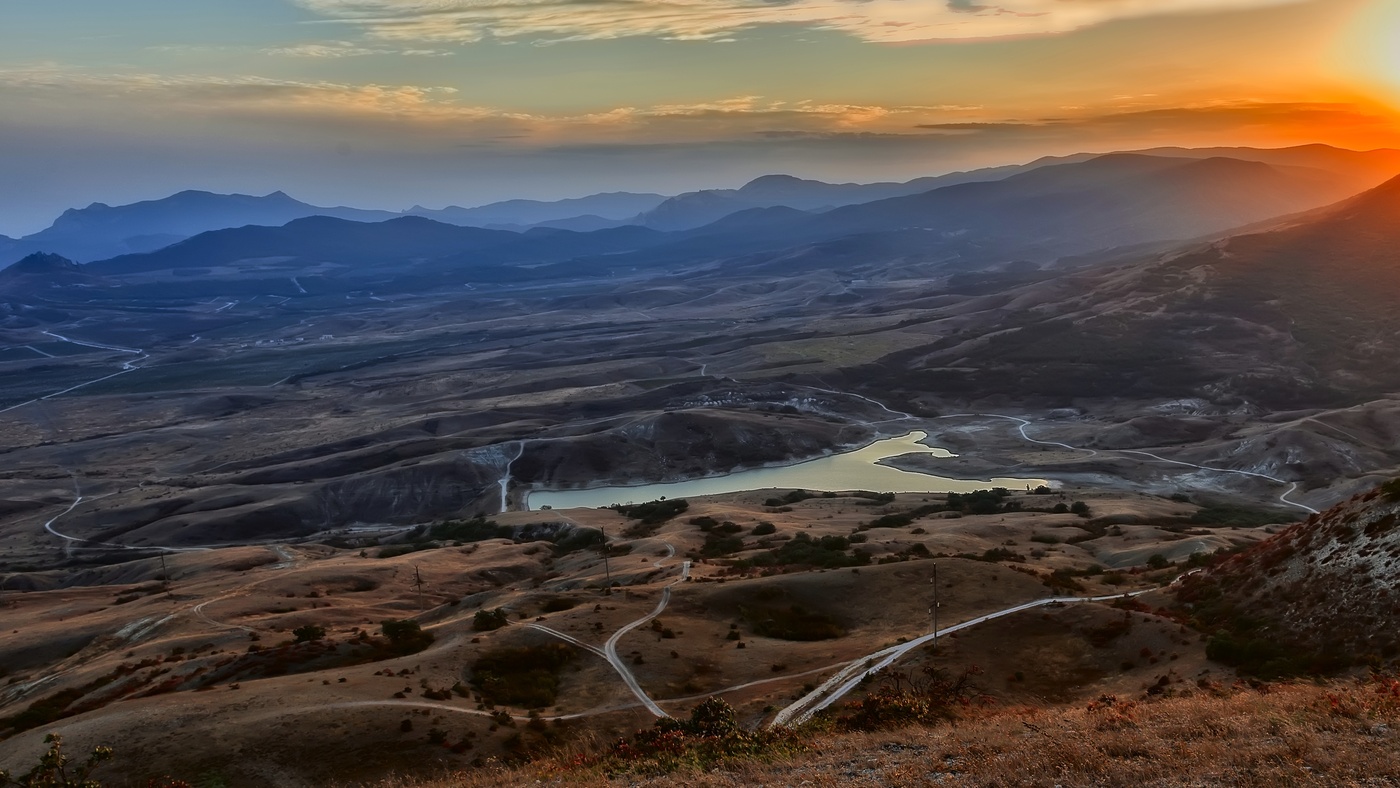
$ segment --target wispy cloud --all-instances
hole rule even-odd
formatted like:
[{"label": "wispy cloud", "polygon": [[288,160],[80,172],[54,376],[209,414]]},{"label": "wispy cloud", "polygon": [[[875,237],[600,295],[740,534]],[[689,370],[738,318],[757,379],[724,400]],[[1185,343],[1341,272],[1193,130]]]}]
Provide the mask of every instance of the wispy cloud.
[{"label": "wispy cloud", "polygon": [[1376,106],[1338,103],[1237,100],[1183,105],[1148,96],[1122,97],[1111,105],[1066,109],[1057,115],[1010,119],[1002,111],[974,106],[834,103],[811,100],[785,101],[757,95],[742,95],[697,102],[612,106],[584,112],[556,113],[471,104],[452,87],[281,80],[252,76],[214,76],[100,72],[52,66],[0,70],[0,98],[17,108],[25,98],[62,98],[65,104],[94,108],[102,104],[146,117],[247,118],[309,128],[364,129],[381,139],[413,139],[453,146],[535,149],[569,146],[741,143],[746,145],[827,143],[843,140],[864,145],[901,146],[963,142],[982,144],[1091,144],[1095,142],[1173,140],[1189,143],[1310,137],[1345,142],[1357,139],[1391,140],[1398,122],[1395,113]]},{"label": "wispy cloud", "polygon": [[453,51],[438,49],[413,49],[367,46],[346,41],[331,41],[265,48],[258,51],[262,54],[285,57],[330,59],[367,56],[383,56],[444,57],[453,55]]},{"label": "wispy cloud", "polygon": [[645,36],[684,40],[723,40],[737,32],[761,26],[782,24],[845,32],[867,41],[886,43],[1044,35],[1063,33],[1119,19],[1175,13],[1222,11],[1290,4],[1303,0],[988,0],[979,3],[968,0],[294,0],[297,4],[324,17],[362,27],[377,41],[471,42],[489,38],[526,38],[553,41],[608,39]]}]

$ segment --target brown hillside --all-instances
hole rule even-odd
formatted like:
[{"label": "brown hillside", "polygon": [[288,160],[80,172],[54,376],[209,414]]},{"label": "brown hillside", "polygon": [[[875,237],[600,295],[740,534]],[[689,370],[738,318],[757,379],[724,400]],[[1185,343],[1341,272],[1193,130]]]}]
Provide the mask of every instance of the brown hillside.
[{"label": "brown hillside", "polygon": [[1217,567],[1183,581],[1178,596],[1203,625],[1222,630],[1212,643],[1212,656],[1257,673],[1276,674],[1302,671],[1326,672],[1361,663],[1379,664],[1400,655],[1400,514],[1400,483],[1399,479],[1344,502],[1234,556]]}]

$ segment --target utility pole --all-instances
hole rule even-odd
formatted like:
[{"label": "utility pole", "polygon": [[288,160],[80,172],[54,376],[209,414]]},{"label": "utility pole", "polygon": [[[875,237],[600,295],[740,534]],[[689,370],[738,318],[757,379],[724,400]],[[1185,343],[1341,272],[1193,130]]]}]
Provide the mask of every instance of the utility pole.
[{"label": "utility pole", "polygon": [[422,588],[423,584],[418,565],[415,565],[415,584],[417,588],[417,592],[420,609],[424,608],[422,593]]},{"label": "utility pole", "polygon": [[162,568],[161,577],[163,585],[168,595],[170,589],[169,576],[166,563],[166,555],[164,550],[159,553]]},{"label": "utility pole", "polygon": [[939,605],[938,600],[937,565],[934,563],[932,577],[930,582],[933,587],[932,604],[930,608],[932,623],[932,631],[935,645],[938,631],[938,619],[937,614]]},{"label": "utility pole", "polygon": [[609,551],[605,528],[600,527],[599,529],[603,539],[601,548],[603,553],[605,568],[605,584],[609,589],[611,586],[610,572]]}]

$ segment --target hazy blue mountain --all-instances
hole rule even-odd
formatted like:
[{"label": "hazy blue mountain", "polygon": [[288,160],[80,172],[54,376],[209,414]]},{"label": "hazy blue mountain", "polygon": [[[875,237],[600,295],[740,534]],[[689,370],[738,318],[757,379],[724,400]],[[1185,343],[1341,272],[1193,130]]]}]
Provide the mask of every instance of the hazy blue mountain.
[{"label": "hazy blue mountain", "polygon": [[[98,297],[178,298],[279,296],[296,297],[369,291],[383,294],[427,291],[473,284],[610,275],[612,258],[642,250],[667,240],[666,234],[634,225],[585,233],[536,227],[523,233],[453,225],[418,217],[399,217],[385,222],[362,223],[324,217],[307,217],[279,227],[252,226],[207,232],[153,253],[127,255],[82,266],[83,271],[106,277],[111,286]],[[590,256],[607,262],[600,265],[577,261]]]},{"label": "hazy blue mountain", "polygon": [[679,265],[694,260],[728,258],[728,264],[767,273],[892,262],[904,262],[971,270],[1021,260],[1039,264],[1110,249],[1195,239],[1325,205],[1356,193],[1354,177],[1308,168],[1270,166],[1264,163],[1220,158],[1201,159],[1112,154],[1066,164],[1047,163],[1001,180],[955,184],[919,194],[840,207],[816,214],[785,208],[748,209],[699,228],[670,234],[667,242],[607,261],[615,267]]},{"label": "hazy blue mountain", "polygon": [[862,233],[915,229],[935,232],[946,237],[971,237],[1041,260],[1126,245],[1194,238],[1325,205],[1354,194],[1354,178],[1316,169],[1277,167],[1258,162],[1224,158],[1189,159],[1113,153],[1084,162],[1046,166],[998,181],[960,184],[920,194],[838,208],[807,221],[795,231],[825,238]]},{"label": "hazy blue mountain", "polygon": [[121,254],[153,251],[185,238],[207,231],[254,224],[281,225],[299,218],[319,215],[359,221],[381,221],[395,217],[394,213],[341,207],[320,207],[298,201],[279,191],[262,197],[237,194],[228,195],[199,191],[184,191],[166,198],[113,207],[100,203],[64,212],[49,228],[21,239],[2,264],[34,251],[54,252],[81,262],[109,258]]},{"label": "hazy blue mountain", "polygon": [[578,232],[588,232],[624,226],[630,223],[627,219],[611,219],[593,215],[585,215],[568,218],[537,223],[534,227],[541,228],[567,230]]},{"label": "hazy blue mountain", "polygon": [[[1045,159],[1031,164],[1004,166],[918,178],[907,182],[847,183],[830,183],[784,175],[766,175],[753,180],[738,189],[694,191],[673,197],[635,219],[636,223],[657,229],[672,231],[698,228],[737,212],[757,208],[786,207],[806,211],[820,211],[837,207],[921,193],[945,186],[969,182],[997,180],[1044,165],[1052,160]],[[1064,160],[1090,158],[1089,153]]]},{"label": "hazy blue mountain", "polygon": [[283,267],[324,263],[349,264],[401,263],[415,259],[434,258],[465,251],[504,244],[521,239],[518,233],[446,224],[419,217],[397,217],[386,222],[366,223],[321,216],[298,219],[279,227],[249,226],[207,232],[155,252],[120,256],[88,265],[88,269],[99,274],[117,274],[187,268],[205,268],[252,261]]},{"label": "hazy blue mountain", "polygon": [[1319,169],[1355,179],[1355,191],[1359,192],[1381,184],[1400,173],[1400,149],[1378,149],[1367,151],[1354,151],[1321,144],[1310,144],[1278,149],[1263,149],[1243,147],[1190,148],[1166,147],[1134,151],[1146,155],[1191,158],[1223,157],[1249,161],[1256,161],[1283,167],[1305,167]]},{"label": "hazy blue mountain", "polygon": [[416,206],[405,213],[447,223],[468,226],[483,226],[494,225],[528,227],[548,222],[595,217],[607,220],[624,220],[653,209],[667,199],[664,195],[644,193],[613,192],[555,201],[543,201],[515,199],[469,208],[454,206],[436,210]]},{"label": "hazy blue mountain", "polygon": [[[1107,265],[1053,278],[1016,294],[1028,306],[1016,319],[989,313],[984,323],[967,328],[969,334],[999,334],[976,350],[976,363],[967,364],[967,348],[952,343],[938,351],[921,350],[906,364],[889,364],[862,370],[862,379],[876,386],[939,386],[941,391],[1014,391],[1062,399],[1064,381],[1073,379],[1075,397],[1087,392],[1167,398],[1198,395],[1208,389],[1213,397],[1234,397],[1272,409],[1337,408],[1381,397],[1400,388],[1400,316],[1394,308],[1400,297],[1400,177],[1363,194],[1253,230],[1152,255],[1126,255]],[[1339,456],[1281,443],[1275,456],[1296,472],[1332,472]],[[1377,443],[1395,445],[1394,435],[1387,434]]]},{"label": "hazy blue mountain", "polygon": [[94,286],[101,283],[101,278],[81,265],[59,255],[40,253],[34,253],[6,268],[0,270],[0,294],[11,295],[30,295],[77,286]]}]

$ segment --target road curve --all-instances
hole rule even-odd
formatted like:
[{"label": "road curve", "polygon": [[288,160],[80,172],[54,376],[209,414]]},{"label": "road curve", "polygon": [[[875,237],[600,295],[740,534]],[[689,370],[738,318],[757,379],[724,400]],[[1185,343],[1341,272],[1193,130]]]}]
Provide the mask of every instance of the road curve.
[{"label": "road curve", "polygon": [[[602,650],[565,633],[536,623],[527,624],[528,627],[561,639],[605,659],[644,707],[658,718],[671,717],[642,688],[630,668],[617,652],[617,645],[622,637],[660,615],[669,603],[672,587],[689,579],[691,561],[684,561],[681,566],[681,573],[676,579],[662,588],[661,598],[655,608],[646,615],[627,624],[615,632],[606,642]],[[674,556],[674,546],[666,543],[668,550]]]},{"label": "road curve", "polygon": [[[1318,510],[1304,504],[1292,501],[1287,497],[1297,490],[1298,483],[1257,472],[1218,468],[1166,458],[1146,451],[1121,449],[1114,452],[1121,454],[1133,454],[1149,458],[1161,462],[1189,467],[1216,473],[1238,475],[1262,479],[1279,484],[1286,484],[1290,487],[1278,496],[1278,500],[1285,505],[1303,510],[1311,514],[1318,514]],[[1041,440],[1030,437],[1026,432],[1026,428],[1035,422],[1023,418],[1001,414],[964,413],[935,417],[935,419],[964,418],[994,418],[1010,420],[1019,423],[1019,432],[1023,439],[1036,444],[1049,445],[1087,453],[1087,457],[1097,456],[1100,452],[1059,442]]]},{"label": "road curve", "polygon": [[910,651],[942,636],[992,620],[1039,607],[1059,603],[1098,602],[1131,598],[1161,589],[1153,588],[1128,593],[1094,597],[1055,597],[1032,601],[980,616],[893,647],[889,647],[853,661],[827,681],[775,715],[768,728],[803,724],[818,712],[828,707],[855,688],[867,677],[875,674],[897,661]]}]

